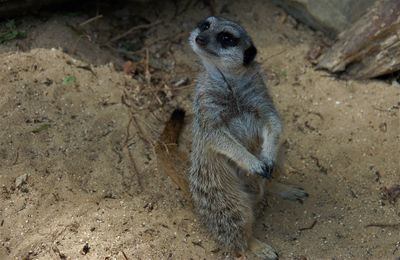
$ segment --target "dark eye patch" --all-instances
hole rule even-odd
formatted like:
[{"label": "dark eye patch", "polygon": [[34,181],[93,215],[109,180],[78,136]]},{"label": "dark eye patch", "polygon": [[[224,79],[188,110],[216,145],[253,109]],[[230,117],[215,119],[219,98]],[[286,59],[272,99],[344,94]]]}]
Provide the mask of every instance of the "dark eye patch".
[{"label": "dark eye patch", "polygon": [[224,48],[232,47],[236,46],[239,42],[239,38],[236,37],[231,34],[232,33],[226,32],[220,32],[217,36],[217,40],[221,45]]},{"label": "dark eye patch", "polygon": [[203,21],[199,23],[197,27],[199,28],[201,32],[208,30],[210,27],[210,22],[206,21]]}]

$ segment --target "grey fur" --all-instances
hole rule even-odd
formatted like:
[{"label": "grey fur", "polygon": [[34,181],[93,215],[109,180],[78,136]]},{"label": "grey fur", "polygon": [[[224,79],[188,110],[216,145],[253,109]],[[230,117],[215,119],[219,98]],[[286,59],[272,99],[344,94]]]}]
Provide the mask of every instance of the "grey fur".
[{"label": "grey fur", "polygon": [[[191,33],[189,41],[192,48],[199,57],[205,69],[198,78],[195,92],[192,154],[191,159],[192,163],[189,177],[190,187],[194,203],[201,220],[206,226],[216,240],[229,249],[240,254],[250,250],[261,258],[270,259],[276,259],[277,255],[270,246],[261,242],[254,238],[252,230],[256,215],[256,210],[264,195],[265,179],[260,176],[267,168],[271,170],[275,160],[276,148],[281,130],[281,122],[264,82],[260,66],[252,60],[248,65],[243,65],[244,51],[254,44],[244,29],[236,23],[219,17],[210,17],[206,19],[210,24],[209,29],[201,32],[199,28],[195,28]],[[216,35],[222,31],[226,31],[239,38],[239,42],[235,47],[222,48],[216,39]],[[196,37],[205,33],[208,41],[206,46],[201,46],[196,43]]]}]

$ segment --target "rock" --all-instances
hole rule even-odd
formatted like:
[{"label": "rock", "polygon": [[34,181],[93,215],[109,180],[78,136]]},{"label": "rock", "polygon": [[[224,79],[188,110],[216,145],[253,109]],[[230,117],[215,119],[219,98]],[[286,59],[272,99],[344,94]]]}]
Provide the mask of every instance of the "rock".
[{"label": "rock", "polygon": [[292,16],[313,28],[324,32],[333,37],[348,28],[360,17],[366,12],[369,7],[373,5],[376,0],[271,0],[277,5],[283,8]]},{"label": "rock", "polygon": [[81,254],[84,255],[88,254],[90,250],[91,247],[89,246],[88,242],[86,242],[83,247],[81,251]]},{"label": "rock", "polygon": [[22,185],[26,184],[27,178],[28,178],[28,174],[24,174],[16,178],[15,183],[16,188],[20,189],[22,186]]}]

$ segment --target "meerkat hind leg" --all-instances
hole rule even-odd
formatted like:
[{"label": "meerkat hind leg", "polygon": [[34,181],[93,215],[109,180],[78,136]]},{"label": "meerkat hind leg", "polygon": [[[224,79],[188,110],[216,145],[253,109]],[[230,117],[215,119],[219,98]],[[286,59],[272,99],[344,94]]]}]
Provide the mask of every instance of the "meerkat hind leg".
[{"label": "meerkat hind leg", "polygon": [[288,184],[284,184],[276,181],[272,181],[266,188],[266,192],[270,194],[277,195],[285,200],[298,201],[302,202],[305,198],[309,196],[308,194],[303,188],[296,186]]},{"label": "meerkat hind leg", "polygon": [[265,243],[253,237],[249,243],[249,251],[253,254],[260,259],[269,260],[275,260],[279,258],[277,253],[276,252],[272,247]]}]

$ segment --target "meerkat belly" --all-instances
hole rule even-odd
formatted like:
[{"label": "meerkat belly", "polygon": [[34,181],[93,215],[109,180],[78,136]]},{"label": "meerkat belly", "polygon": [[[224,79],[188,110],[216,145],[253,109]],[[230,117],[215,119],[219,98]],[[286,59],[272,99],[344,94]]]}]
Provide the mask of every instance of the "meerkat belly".
[{"label": "meerkat belly", "polygon": [[[189,178],[192,192],[196,202],[200,208],[206,207],[211,198],[221,200],[231,200],[230,196],[236,197],[238,193],[243,193],[243,196],[247,196],[251,197],[250,201],[256,203],[263,194],[263,190],[262,186],[265,181],[261,178],[240,168],[237,164],[226,157],[226,156],[208,148],[204,144],[207,142],[203,139],[206,135],[198,124],[195,128],[198,130],[193,133],[192,162],[191,172]],[[227,122],[230,132],[246,149],[257,157],[259,157],[261,150],[261,137],[262,133],[260,123],[256,116],[251,113],[243,113],[232,118]]]},{"label": "meerkat belly", "polygon": [[258,157],[261,151],[262,137],[262,126],[260,122],[255,114],[246,112],[241,115],[234,118],[229,122],[229,127],[231,130],[231,132],[237,139],[247,150],[253,154]]},{"label": "meerkat belly", "polygon": [[[262,147],[262,125],[257,117],[254,113],[249,112],[237,117],[232,119],[230,123],[232,133],[241,143],[251,153],[257,157],[259,157],[261,153]],[[235,172],[240,181],[245,192],[246,192],[255,198],[252,201],[256,204],[263,198],[264,192],[265,180],[236,166]]]}]

